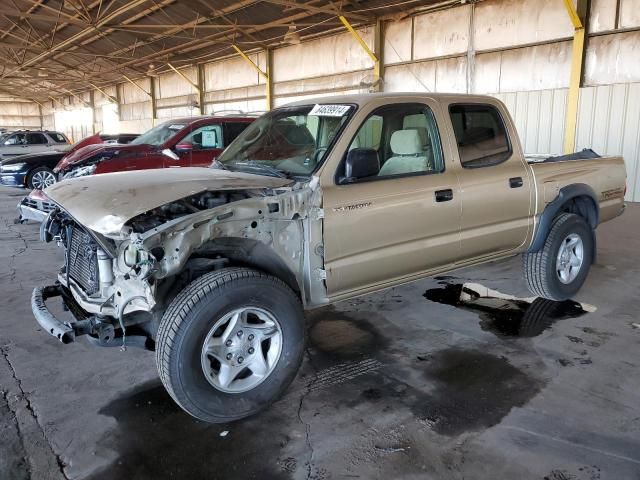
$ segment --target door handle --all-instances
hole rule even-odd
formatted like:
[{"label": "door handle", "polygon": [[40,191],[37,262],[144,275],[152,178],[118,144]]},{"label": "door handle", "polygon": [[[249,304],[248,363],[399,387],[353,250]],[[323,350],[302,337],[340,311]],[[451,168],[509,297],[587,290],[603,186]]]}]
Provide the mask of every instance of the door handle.
[{"label": "door handle", "polygon": [[435,191],[435,198],[436,202],[444,202],[449,201],[453,199],[453,193],[452,189],[447,189],[443,190]]},{"label": "door handle", "polygon": [[509,181],[510,188],[519,188],[523,186],[523,181],[522,177],[512,177],[514,178],[510,178]]}]

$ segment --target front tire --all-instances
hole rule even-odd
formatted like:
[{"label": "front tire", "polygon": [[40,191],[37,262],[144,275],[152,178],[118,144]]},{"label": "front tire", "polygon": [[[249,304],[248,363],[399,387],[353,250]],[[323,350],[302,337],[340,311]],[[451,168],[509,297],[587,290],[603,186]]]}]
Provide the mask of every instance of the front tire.
[{"label": "front tire", "polygon": [[28,174],[27,179],[27,186],[31,189],[36,189],[43,190],[48,187],[56,183],[57,179],[55,175],[52,170],[46,167],[38,167],[33,170]]},{"label": "front tire", "polygon": [[593,258],[594,248],[594,232],[584,218],[576,214],[562,213],[555,220],[544,244],[539,252],[523,254],[523,266],[524,274],[529,290],[536,295],[550,300],[561,301],[569,299],[576,294],[583,284],[587,276]]},{"label": "front tire", "polygon": [[158,331],[156,359],[160,377],[166,389],[179,406],[192,416],[206,422],[219,423],[237,420],[254,414],[267,407],[282,394],[294,378],[301,363],[304,350],[304,318],[300,301],[293,291],[279,279],[254,270],[243,268],[226,268],[200,276],[178,294],[164,314]]}]

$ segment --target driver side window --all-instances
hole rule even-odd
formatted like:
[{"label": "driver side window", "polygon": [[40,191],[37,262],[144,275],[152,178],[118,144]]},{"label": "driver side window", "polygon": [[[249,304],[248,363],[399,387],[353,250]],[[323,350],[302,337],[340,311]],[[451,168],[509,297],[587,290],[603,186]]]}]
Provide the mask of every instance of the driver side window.
[{"label": "driver side window", "polygon": [[[379,108],[370,114],[351,141],[345,163],[345,178],[349,183],[404,176],[437,173],[444,171],[444,162],[439,134],[434,115],[428,106],[420,104],[397,104]],[[361,162],[365,158],[368,165],[364,171],[367,176],[352,178],[350,172],[363,171],[355,167],[354,162]],[[374,165],[377,156],[378,168]]]},{"label": "driver side window", "polygon": [[209,149],[218,149],[223,148],[223,144],[222,129],[220,125],[205,125],[194,130],[183,138],[179,143],[192,143],[194,150]]}]

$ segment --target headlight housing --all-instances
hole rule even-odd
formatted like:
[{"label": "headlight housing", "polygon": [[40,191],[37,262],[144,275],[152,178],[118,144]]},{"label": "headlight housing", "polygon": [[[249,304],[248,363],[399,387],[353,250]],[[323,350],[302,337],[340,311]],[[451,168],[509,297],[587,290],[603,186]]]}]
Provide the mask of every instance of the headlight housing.
[{"label": "headlight housing", "polygon": [[77,168],[67,173],[63,177],[63,179],[75,178],[78,177],[85,176],[93,174],[96,169],[97,165],[93,164],[94,165],[89,165]]},{"label": "headlight housing", "polygon": [[24,167],[25,163],[14,163],[16,164],[1,165],[0,167],[0,171],[3,172],[15,172],[20,170]]}]

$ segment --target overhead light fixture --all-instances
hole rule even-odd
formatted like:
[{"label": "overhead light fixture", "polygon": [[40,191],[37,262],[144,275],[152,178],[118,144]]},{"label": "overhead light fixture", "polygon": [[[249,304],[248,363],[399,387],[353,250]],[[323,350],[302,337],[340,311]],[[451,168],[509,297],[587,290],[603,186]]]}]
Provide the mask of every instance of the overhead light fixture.
[{"label": "overhead light fixture", "polygon": [[300,35],[297,31],[297,28],[295,24],[291,24],[288,29],[288,30],[285,34],[283,39],[285,44],[293,45],[300,44],[301,40]]}]

